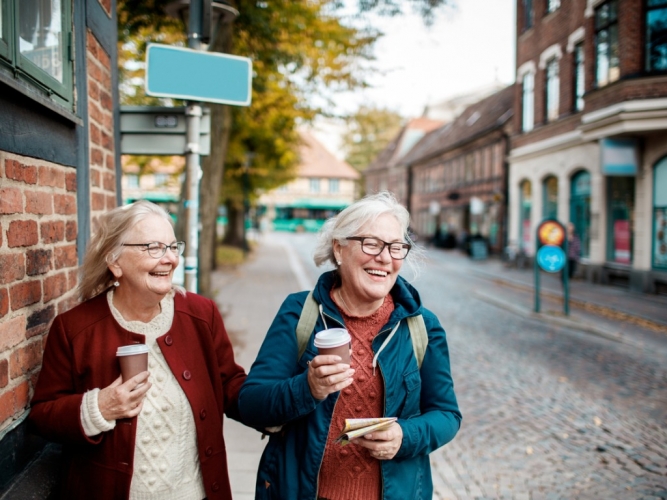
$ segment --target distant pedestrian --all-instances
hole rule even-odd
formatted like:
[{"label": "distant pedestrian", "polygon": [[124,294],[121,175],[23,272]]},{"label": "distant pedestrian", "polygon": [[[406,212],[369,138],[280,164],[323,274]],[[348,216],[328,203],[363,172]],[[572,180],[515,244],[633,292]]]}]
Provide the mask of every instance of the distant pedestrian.
[{"label": "distant pedestrian", "polygon": [[[312,296],[320,307],[313,332],[307,331],[308,343],[300,359],[296,333],[308,291],[288,296],[274,320],[239,395],[239,408],[244,422],[271,435],[259,465],[255,499],[401,500],[406,499],[431,499],[433,492],[429,454],[453,439],[460,426],[461,418],[454,391],[445,332],[435,315],[423,306],[418,293],[399,273],[413,246],[408,231],[409,213],[387,192],[369,196],[356,202],[325,223],[314,258],[316,264],[332,263],[336,268],[321,275]],[[328,327],[345,327],[352,336],[352,365],[333,355],[319,355],[313,341],[314,335]],[[389,428],[353,439],[345,448],[335,441],[347,418],[397,417]],[[411,322],[424,320],[421,340],[428,339],[425,351],[418,355]]]},{"label": "distant pedestrian", "polygon": [[581,255],[581,242],[579,237],[576,233],[574,224],[570,221],[567,225],[567,233],[568,247],[567,251],[568,267],[568,278],[572,279]]},{"label": "distant pedestrian", "polygon": [[[242,367],[235,363],[233,349],[215,302],[172,285],[172,278],[185,244],[176,240],[169,215],[162,208],[144,200],[109,211],[100,218],[100,226],[88,246],[79,289],[83,303],[56,317],[50,330],[29,417],[33,429],[43,437],[63,444],[63,477],[59,498],[109,500],[232,499],[222,428],[224,415],[238,419],[237,395],[246,376]],[[123,381],[116,355],[118,346],[147,344],[149,370]]]}]

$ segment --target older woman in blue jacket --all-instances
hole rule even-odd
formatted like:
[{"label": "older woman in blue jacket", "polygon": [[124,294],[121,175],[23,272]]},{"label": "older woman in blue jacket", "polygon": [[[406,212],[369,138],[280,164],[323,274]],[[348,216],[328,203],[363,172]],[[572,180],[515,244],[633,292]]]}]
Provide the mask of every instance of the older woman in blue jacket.
[{"label": "older woman in blue jacket", "polygon": [[[398,274],[413,245],[408,234],[409,214],[389,193],[379,193],[354,203],[324,225],[314,259],[317,265],[330,261],[336,268],[321,275],[312,295],[319,306],[319,316],[304,352],[300,359],[296,330],[308,292],[295,293],[287,297],[276,316],[239,395],[239,407],[243,421],[270,435],[257,474],[256,499],[397,500],[432,499],[432,481],[428,455],[454,438],[462,420],[454,392],[445,332],[434,314],[423,307],[417,291]],[[313,342],[315,333],[331,327],[346,327],[352,338],[352,362],[346,365],[339,356],[319,355]],[[347,418],[397,417],[390,427],[355,439],[346,447],[336,441]],[[428,341],[420,368],[414,350],[407,318],[420,315],[424,318]]]}]

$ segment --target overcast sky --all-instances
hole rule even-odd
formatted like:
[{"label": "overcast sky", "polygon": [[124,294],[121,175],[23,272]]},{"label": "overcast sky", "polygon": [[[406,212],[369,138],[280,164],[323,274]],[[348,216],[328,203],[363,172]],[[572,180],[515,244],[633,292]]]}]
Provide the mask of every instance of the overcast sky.
[{"label": "overcast sky", "polygon": [[[425,106],[498,82],[509,84],[514,81],[515,67],[515,0],[456,0],[456,8],[443,8],[431,27],[426,27],[418,15],[410,14],[393,18],[378,18],[375,22],[386,35],[376,44],[376,66],[383,72],[371,78],[373,88],[335,96],[339,113],[352,113],[362,104],[386,107],[397,111],[406,117],[420,116]],[[335,127],[319,123],[315,131],[318,138],[335,154],[341,157],[336,138]]]}]

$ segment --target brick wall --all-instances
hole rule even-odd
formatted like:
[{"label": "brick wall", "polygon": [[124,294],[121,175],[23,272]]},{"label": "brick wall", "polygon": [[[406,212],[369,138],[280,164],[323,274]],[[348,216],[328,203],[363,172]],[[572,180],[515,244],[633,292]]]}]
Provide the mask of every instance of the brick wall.
[{"label": "brick wall", "polygon": [[[0,432],[22,416],[29,403],[39,371],[47,332],[54,317],[75,305],[78,280],[77,235],[77,169],[45,161],[0,151]],[[110,58],[92,34],[88,32],[86,44],[88,69],[87,79],[89,119],[90,216],[94,231],[96,218],[105,211],[116,206],[116,186],[114,144],[114,129],[111,66]]]},{"label": "brick wall", "polygon": [[47,330],[55,315],[68,309],[75,303],[75,288],[77,284],[77,252],[76,173],[75,169],[33,159],[0,152],[0,431],[23,413],[29,402],[39,369]]},{"label": "brick wall", "polygon": [[100,214],[116,206],[116,186],[113,123],[113,103],[111,85],[111,65],[109,57],[89,30],[87,37],[88,91],[90,162],[91,201],[90,199],[92,227],[94,231],[96,226],[95,222]]}]

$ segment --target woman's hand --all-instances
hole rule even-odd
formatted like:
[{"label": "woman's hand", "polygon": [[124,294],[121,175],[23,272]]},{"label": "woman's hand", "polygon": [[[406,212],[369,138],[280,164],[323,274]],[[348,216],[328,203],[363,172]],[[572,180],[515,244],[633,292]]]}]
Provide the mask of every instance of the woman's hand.
[{"label": "woman's hand", "polygon": [[142,408],[145,395],[152,385],[148,380],[149,374],[148,370],[132,377],[123,384],[121,375],[111,384],[107,387],[101,390],[98,395],[98,406],[101,413],[104,418],[109,421],[125,418],[131,418],[137,416],[140,412]]},{"label": "woman's hand", "polygon": [[388,429],[371,433],[353,440],[352,443],[359,445],[368,449],[372,457],[381,460],[389,460],[393,458],[399,450],[401,446],[403,437],[403,432],[401,426],[395,421]]},{"label": "woman's hand", "polygon": [[313,358],[308,366],[308,382],[312,396],[316,399],[321,400],[325,399],[330,394],[339,391],[350,385],[353,381],[353,375],[355,370],[350,368],[350,365],[342,363],[342,359],[338,356],[330,355],[318,355]]}]

